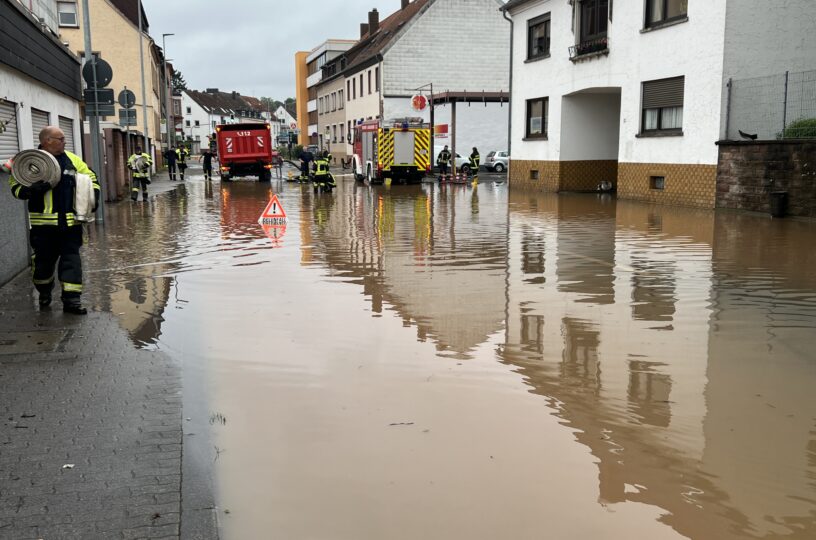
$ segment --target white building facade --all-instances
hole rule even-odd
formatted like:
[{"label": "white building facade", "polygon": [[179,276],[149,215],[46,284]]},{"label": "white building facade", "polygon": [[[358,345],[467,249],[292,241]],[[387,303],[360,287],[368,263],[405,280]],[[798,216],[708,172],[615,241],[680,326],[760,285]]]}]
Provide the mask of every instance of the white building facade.
[{"label": "white building facade", "polygon": [[808,12],[812,18],[812,4],[806,0],[787,2],[785,8],[770,7],[757,1],[693,2],[686,0],[650,0],[614,3],[610,0],[511,0],[503,8],[513,20],[512,53],[513,85],[511,186],[548,191],[592,191],[602,182],[609,182],[621,197],[663,203],[714,208],[717,156],[716,142],[721,136],[727,77],[777,73],[789,69],[790,52],[784,49],[798,49],[803,60],[807,50],[813,59],[812,37],[804,44],[781,48],[776,45],[782,35],[803,34]]}]

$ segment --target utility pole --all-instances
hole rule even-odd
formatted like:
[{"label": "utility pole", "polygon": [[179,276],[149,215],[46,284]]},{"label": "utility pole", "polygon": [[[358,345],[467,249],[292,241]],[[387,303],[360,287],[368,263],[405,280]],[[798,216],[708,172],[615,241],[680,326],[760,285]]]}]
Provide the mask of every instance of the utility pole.
[{"label": "utility pole", "polygon": [[144,151],[152,158],[153,155],[149,143],[149,128],[147,108],[146,93],[144,62],[143,42],[142,23],[142,1],[138,0],[138,22],[140,65],[141,75],[141,85],[143,106],[144,136]]},{"label": "utility pole", "polygon": [[[97,107],[97,113],[99,106],[96,64],[93,59],[92,50],[90,24],[90,18],[88,0],[82,0],[85,56],[85,62],[91,62],[93,75],[94,107]],[[101,143],[99,133],[99,118],[97,114],[88,115],[86,107],[86,114],[89,118],[90,124],[91,152],[91,168],[101,175],[103,160]],[[97,215],[97,222],[104,223],[104,203],[106,196],[106,186],[104,181],[100,178],[101,195],[99,205],[99,212]]]},{"label": "utility pole", "polygon": [[[171,118],[174,118],[171,108],[172,92],[172,77],[167,80],[168,84],[163,85],[163,91],[165,95],[165,124],[168,150],[170,148],[171,134]],[[163,77],[167,78],[167,52],[165,42],[165,38],[168,36],[173,36],[176,34],[170,33],[163,33],[162,38],[163,66]],[[175,135],[175,126],[174,121],[172,122],[173,138]]]}]

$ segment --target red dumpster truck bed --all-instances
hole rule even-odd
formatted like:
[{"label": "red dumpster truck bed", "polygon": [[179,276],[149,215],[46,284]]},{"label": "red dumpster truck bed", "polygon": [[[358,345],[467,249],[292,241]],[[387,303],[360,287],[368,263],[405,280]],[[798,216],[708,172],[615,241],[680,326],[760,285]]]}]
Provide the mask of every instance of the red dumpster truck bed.
[{"label": "red dumpster truck bed", "polygon": [[219,165],[222,180],[228,181],[237,176],[257,176],[260,181],[270,181],[274,155],[272,146],[271,127],[269,123],[240,123],[216,125]]}]

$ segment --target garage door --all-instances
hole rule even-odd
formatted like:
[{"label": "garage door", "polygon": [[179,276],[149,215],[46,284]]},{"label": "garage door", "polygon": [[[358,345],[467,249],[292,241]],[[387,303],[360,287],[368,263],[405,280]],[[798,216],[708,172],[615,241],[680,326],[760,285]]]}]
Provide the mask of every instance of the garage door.
[{"label": "garage door", "polygon": [[73,153],[76,153],[74,138],[74,123],[73,119],[68,118],[60,116],[59,119],[59,128],[64,132],[65,136],[65,149]]},{"label": "garage door", "polygon": [[31,110],[32,118],[33,135],[34,149],[39,145],[39,132],[49,125],[49,114],[48,112],[32,108]]},{"label": "garage door", "polygon": [[16,104],[6,101],[0,100],[0,122],[3,127],[0,131],[0,162],[4,162],[15,155],[19,152],[19,144],[16,114]]}]

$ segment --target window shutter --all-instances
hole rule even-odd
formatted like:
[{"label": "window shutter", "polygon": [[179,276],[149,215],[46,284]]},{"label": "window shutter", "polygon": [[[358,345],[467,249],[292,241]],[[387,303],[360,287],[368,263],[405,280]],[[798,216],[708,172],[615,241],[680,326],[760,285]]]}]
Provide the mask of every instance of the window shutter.
[{"label": "window shutter", "polygon": [[647,82],[643,82],[643,109],[670,107],[679,107],[683,106],[684,92],[684,76]]}]

